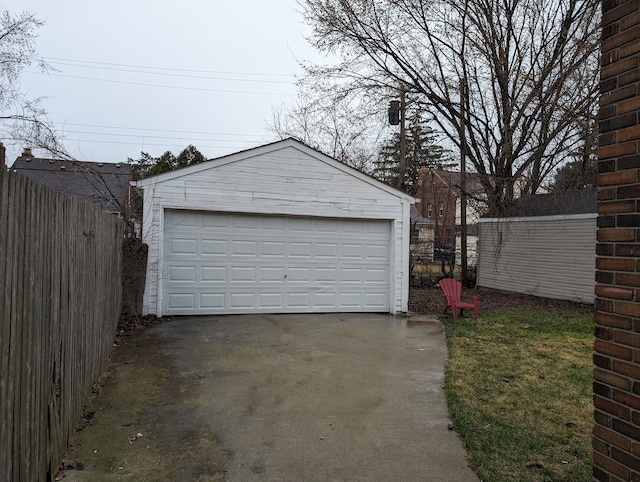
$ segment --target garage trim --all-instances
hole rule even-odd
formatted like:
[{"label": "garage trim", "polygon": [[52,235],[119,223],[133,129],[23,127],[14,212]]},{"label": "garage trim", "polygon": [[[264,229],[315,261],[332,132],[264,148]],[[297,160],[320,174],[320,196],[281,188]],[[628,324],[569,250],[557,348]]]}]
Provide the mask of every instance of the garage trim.
[{"label": "garage trim", "polygon": [[170,315],[240,313],[249,310],[256,313],[313,312],[388,312],[390,305],[391,277],[390,220],[374,220],[272,216],[205,211],[165,210],[165,234],[159,287],[163,305],[162,312]]}]

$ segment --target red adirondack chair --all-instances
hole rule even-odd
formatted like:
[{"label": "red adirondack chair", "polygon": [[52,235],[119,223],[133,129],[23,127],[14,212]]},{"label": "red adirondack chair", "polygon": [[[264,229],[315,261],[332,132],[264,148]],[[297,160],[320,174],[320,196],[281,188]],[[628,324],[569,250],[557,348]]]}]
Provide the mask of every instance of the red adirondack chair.
[{"label": "red adirondack chair", "polygon": [[444,278],[439,283],[441,289],[446,300],[447,305],[444,311],[446,314],[447,309],[451,308],[454,319],[457,319],[464,309],[474,309],[476,320],[478,317],[478,301],[477,296],[473,296],[471,302],[463,302],[461,299],[461,290],[462,286],[460,281],[450,278]]}]

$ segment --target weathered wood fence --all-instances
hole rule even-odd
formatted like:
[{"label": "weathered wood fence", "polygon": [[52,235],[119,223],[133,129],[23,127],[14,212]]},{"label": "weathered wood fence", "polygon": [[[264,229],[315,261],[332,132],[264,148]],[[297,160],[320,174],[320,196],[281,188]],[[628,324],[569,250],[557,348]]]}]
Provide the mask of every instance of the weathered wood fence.
[{"label": "weathered wood fence", "polygon": [[43,481],[53,477],[82,412],[96,378],[105,366],[114,337],[120,310],[123,225],[118,218],[95,207],[28,181],[17,174],[0,170],[0,475],[0,481]]}]

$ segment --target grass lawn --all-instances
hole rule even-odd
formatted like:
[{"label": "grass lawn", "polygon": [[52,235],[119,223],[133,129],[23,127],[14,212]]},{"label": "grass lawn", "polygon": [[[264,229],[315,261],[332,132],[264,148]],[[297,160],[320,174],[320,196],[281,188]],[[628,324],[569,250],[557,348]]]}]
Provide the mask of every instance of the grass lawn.
[{"label": "grass lawn", "polygon": [[448,314],[437,313],[445,327],[449,349],[449,356],[445,384],[451,419],[466,447],[474,469],[482,481],[592,481],[591,434],[593,423],[592,382],[592,359],[594,336],[593,314],[589,307],[540,300],[538,307],[535,298],[526,297],[526,302],[504,303],[504,308],[494,301],[488,309],[483,309],[483,299],[487,296],[480,293],[481,318],[477,321],[467,314],[455,320]]}]

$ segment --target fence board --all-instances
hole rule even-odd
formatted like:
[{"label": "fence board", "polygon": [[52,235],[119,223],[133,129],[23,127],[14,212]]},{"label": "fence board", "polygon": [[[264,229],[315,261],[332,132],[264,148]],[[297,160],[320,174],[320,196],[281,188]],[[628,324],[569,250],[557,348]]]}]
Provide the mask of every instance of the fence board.
[{"label": "fence board", "polygon": [[[10,207],[9,202],[9,190],[8,177],[0,175],[0,292],[3,302],[0,306],[0,347],[2,351],[0,355],[0,416],[5,416],[9,411],[9,394],[8,389],[9,361],[8,356],[2,356],[6,347],[7,341],[10,336],[10,305],[8,301],[9,295],[9,263],[7,254],[11,238],[8,233]],[[0,480],[10,480],[11,466],[7,458],[10,453],[10,449],[0,451]],[[11,433],[8,420],[4,418],[0,426],[0,441],[10,446],[9,438]]]},{"label": "fence board", "polygon": [[0,171],[0,296],[4,297],[0,310],[0,418],[0,480],[48,480],[54,475],[89,395],[94,381],[106,364],[117,323],[121,299],[121,288],[123,224],[118,218],[97,208],[30,182],[15,173]]}]

